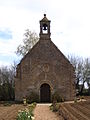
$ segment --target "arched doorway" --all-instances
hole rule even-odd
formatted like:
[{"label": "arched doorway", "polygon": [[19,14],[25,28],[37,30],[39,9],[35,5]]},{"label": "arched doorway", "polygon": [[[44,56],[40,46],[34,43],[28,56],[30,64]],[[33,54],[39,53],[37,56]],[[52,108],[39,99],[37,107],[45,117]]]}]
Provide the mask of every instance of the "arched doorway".
[{"label": "arched doorway", "polygon": [[51,101],[51,95],[50,86],[47,84],[45,83],[41,85],[40,90],[40,102],[46,102],[46,103]]}]

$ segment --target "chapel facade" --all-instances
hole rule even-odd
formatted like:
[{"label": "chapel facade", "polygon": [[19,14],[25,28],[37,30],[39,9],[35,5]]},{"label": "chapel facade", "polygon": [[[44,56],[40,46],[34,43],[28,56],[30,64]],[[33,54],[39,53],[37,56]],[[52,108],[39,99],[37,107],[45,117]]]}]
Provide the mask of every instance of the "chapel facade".
[{"label": "chapel facade", "polygon": [[25,97],[29,96],[32,92],[38,95],[39,102],[51,102],[53,94],[57,93],[66,100],[73,100],[75,96],[75,73],[74,68],[67,58],[63,55],[63,54],[55,45],[51,40],[50,35],[51,35],[50,30],[50,23],[51,21],[47,19],[46,14],[44,14],[44,18],[40,21],[40,32],[39,36],[40,36],[39,40],[33,48],[28,52],[17,66],[15,81],[15,100],[18,101],[22,101]]}]

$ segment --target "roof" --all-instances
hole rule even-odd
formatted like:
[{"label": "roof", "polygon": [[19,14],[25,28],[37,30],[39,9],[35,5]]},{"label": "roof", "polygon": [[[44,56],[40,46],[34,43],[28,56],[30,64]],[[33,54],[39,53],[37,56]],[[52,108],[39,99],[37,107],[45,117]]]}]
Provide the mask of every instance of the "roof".
[{"label": "roof", "polygon": [[51,21],[47,19],[46,14],[44,14],[44,18],[39,22],[49,22]]}]

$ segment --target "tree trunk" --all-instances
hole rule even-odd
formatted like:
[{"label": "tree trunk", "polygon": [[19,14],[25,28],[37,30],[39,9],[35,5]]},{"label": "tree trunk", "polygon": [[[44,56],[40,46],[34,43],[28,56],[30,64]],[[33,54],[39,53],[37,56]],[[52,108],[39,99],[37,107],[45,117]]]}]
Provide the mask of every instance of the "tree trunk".
[{"label": "tree trunk", "polygon": [[84,81],[82,85],[81,89],[79,93],[81,96],[83,93],[84,85],[85,81]]}]

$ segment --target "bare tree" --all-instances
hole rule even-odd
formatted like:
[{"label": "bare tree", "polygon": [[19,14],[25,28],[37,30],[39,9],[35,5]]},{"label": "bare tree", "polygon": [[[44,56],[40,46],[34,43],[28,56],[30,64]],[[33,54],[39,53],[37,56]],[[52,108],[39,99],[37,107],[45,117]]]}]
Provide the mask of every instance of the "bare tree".
[{"label": "bare tree", "polygon": [[82,80],[82,76],[83,64],[83,59],[77,56],[78,57],[74,56],[70,55],[72,56],[68,56],[68,58],[73,66],[74,66],[75,70],[76,78],[75,85],[76,83],[76,88],[79,92],[79,85]]},{"label": "bare tree", "polygon": [[76,79],[75,84],[76,82],[76,89],[78,90],[79,94],[83,94],[83,91],[84,89],[85,84],[86,82],[90,90],[90,59],[89,58],[85,59],[84,59],[80,57],[76,57],[71,55],[72,56],[68,56],[68,57],[70,61],[74,67],[75,69]]},{"label": "bare tree", "polygon": [[28,28],[24,34],[23,44],[20,44],[17,48],[16,54],[20,55],[25,56],[30,49],[37,43],[39,39],[36,33],[35,32],[31,32]]},{"label": "bare tree", "polygon": [[84,67],[83,80],[84,78],[83,82],[85,83],[86,82],[88,86],[88,92],[90,96],[90,59],[88,58],[86,59],[85,58]]},{"label": "bare tree", "polygon": [[8,67],[6,66],[1,67],[0,70],[0,100],[14,100],[15,95],[14,94],[14,79],[16,68],[16,64],[14,61],[14,64]]}]

